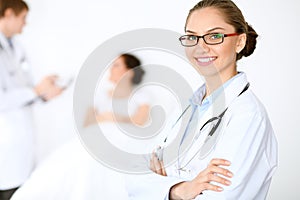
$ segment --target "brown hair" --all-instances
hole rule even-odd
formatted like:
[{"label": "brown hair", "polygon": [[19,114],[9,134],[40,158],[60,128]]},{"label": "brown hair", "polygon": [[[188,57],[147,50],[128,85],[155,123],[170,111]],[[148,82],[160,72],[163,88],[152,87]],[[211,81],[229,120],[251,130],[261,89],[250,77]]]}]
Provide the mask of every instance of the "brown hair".
[{"label": "brown hair", "polygon": [[124,60],[125,64],[127,68],[128,69],[132,69],[134,71],[134,75],[132,79],[132,83],[135,84],[139,84],[142,80],[143,76],[145,72],[141,67],[141,63],[139,59],[136,57],[130,54],[121,54],[121,56]]},{"label": "brown hair", "polygon": [[4,17],[5,11],[8,9],[12,9],[15,15],[19,15],[23,10],[27,10],[28,12],[29,8],[28,5],[22,0],[0,0],[0,18]]},{"label": "brown hair", "polygon": [[244,55],[246,57],[251,55],[254,51],[256,47],[256,43],[257,43],[256,39],[258,35],[254,29],[246,22],[243,15],[241,11],[236,5],[235,3],[230,0],[202,0],[193,7],[189,12],[187,19],[186,18],[185,30],[190,16],[194,11],[203,8],[212,7],[217,9],[222,13],[225,18],[226,22],[234,27],[236,32],[240,34],[244,33],[247,35],[247,39],[246,44],[244,48],[241,52],[237,54],[237,56],[236,60],[237,60],[241,59]]}]

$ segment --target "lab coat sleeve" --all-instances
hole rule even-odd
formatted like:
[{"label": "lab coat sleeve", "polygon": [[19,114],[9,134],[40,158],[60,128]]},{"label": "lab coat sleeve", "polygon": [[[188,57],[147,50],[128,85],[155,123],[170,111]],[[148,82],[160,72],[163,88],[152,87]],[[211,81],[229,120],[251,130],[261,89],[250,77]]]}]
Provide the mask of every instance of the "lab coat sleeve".
[{"label": "lab coat sleeve", "polygon": [[162,200],[168,200],[169,198],[168,199],[169,192],[171,187],[176,184],[185,181],[181,179],[176,177],[171,177],[158,175],[154,173],[150,173],[152,174],[140,175],[133,175],[127,176],[126,181],[126,188],[128,192],[129,198],[131,200],[155,200],[153,199]]},{"label": "lab coat sleeve", "polygon": [[23,107],[32,103],[38,98],[36,94],[32,88],[28,88],[24,87],[25,88],[12,89],[14,90],[6,91],[0,90],[0,112],[4,112],[9,111],[15,109],[19,109]]},{"label": "lab coat sleeve", "polygon": [[223,132],[223,136],[217,144],[215,152],[211,157],[218,158],[223,158],[231,161],[231,165],[228,169],[235,175],[230,180],[232,185],[228,186],[221,185],[213,182],[213,184],[218,185],[224,188],[223,192],[204,191],[202,195],[198,195],[197,200],[206,199],[216,200],[231,199],[265,199],[268,191],[272,176],[277,166],[277,143],[272,128],[265,111],[250,112],[241,108],[242,114],[232,115],[225,125],[225,131]]}]

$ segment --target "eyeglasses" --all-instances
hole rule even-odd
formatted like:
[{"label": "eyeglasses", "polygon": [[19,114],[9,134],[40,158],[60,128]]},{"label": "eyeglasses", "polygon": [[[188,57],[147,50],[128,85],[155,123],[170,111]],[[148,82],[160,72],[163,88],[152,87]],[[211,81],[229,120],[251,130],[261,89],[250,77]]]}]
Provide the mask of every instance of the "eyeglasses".
[{"label": "eyeglasses", "polygon": [[211,45],[215,45],[223,43],[225,37],[228,37],[240,35],[237,33],[226,34],[218,33],[209,33],[202,36],[192,35],[184,35],[179,38],[180,41],[182,45],[186,47],[190,47],[194,46],[198,44],[200,38],[202,38],[206,44]]}]

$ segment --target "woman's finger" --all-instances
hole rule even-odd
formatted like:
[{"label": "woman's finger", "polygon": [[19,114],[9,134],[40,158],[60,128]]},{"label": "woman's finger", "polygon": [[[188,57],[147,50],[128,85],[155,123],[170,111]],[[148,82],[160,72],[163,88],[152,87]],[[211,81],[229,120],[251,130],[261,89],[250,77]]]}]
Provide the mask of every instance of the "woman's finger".
[{"label": "woman's finger", "polygon": [[205,190],[209,190],[219,192],[223,191],[223,188],[219,186],[211,184],[212,183],[204,183],[203,186],[204,190],[203,188],[203,192]]},{"label": "woman's finger", "polygon": [[166,173],[163,161],[159,161],[161,166],[162,172],[162,174],[160,175],[167,176],[167,173]]},{"label": "woman's finger", "polygon": [[222,167],[212,165],[208,167],[207,170],[208,173],[212,173],[222,175],[230,178],[233,177],[233,173],[227,169],[222,168]]},{"label": "woman's finger", "polygon": [[209,164],[209,166],[213,165],[220,166],[218,165],[226,166],[230,166],[231,162],[230,164],[230,161],[223,159],[222,159],[215,158],[211,160]]},{"label": "woman's finger", "polygon": [[155,154],[155,152],[152,157],[153,158],[153,162],[156,173],[162,175],[163,174],[162,171],[162,167],[160,162]]},{"label": "woman's finger", "polygon": [[231,180],[230,182],[229,180],[219,176],[217,174],[211,173],[212,174],[208,174],[206,177],[206,178],[205,182],[209,182],[213,181],[219,183],[223,185],[228,186],[231,184]]}]

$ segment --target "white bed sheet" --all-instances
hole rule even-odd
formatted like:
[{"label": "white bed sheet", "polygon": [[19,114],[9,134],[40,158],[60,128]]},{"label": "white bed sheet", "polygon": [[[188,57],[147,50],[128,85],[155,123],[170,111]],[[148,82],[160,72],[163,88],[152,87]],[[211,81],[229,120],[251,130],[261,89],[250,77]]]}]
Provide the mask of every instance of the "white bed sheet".
[{"label": "white bed sheet", "polygon": [[28,180],[13,196],[11,200],[76,200],[123,199],[127,199],[127,193],[125,189],[123,174],[105,167],[95,160],[85,149],[80,142],[79,138],[75,138],[58,149],[36,168]]}]

